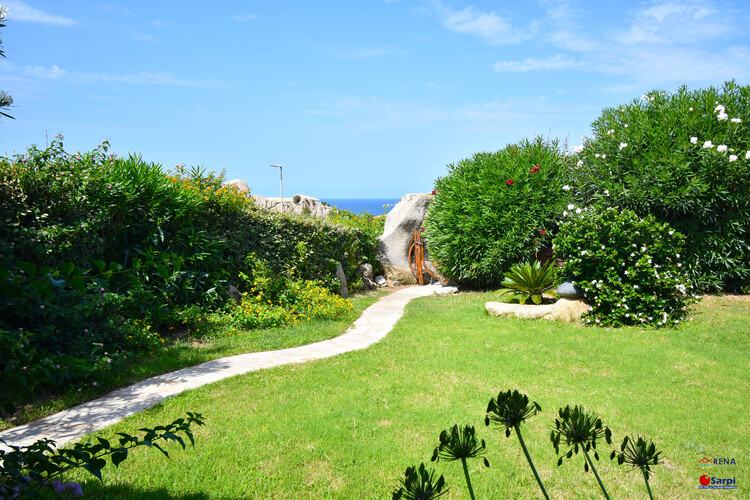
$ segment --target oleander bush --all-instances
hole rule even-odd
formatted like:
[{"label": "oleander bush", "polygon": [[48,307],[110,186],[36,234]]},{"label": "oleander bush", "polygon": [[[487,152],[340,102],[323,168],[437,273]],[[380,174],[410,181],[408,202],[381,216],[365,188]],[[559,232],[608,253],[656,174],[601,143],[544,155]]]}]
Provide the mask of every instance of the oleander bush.
[{"label": "oleander bush", "polygon": [[555,255],[565,260],[561,274],[572,277],[576,285],[582,288],[592,310],[583,316],[584,323],[604,326],[649,325],[660,327],[678,324],[686,318],[686,307],[697,299],[682,261],[685,237],[667,224],[658,221],[651,214],[642,218],[630,210],[592,208],[583,210],[570,206],[554,240]]},{"label": "oleander bush", "polygon": [[532,259],[537,249],[544,245],[554,230],[568,198],[566,189],[569,157],[562,153],[557,141],[546,141],[538,136],[533,141],[525,140],[494,153],[481,153],[448,166],[449,175],[438,179],[435,184],[436,196],[429,208],[425,223],[425,238],[431,260],[436,263],[444,276],[464,285],[476,287],[495,287],[500,285],[505,271],[518,262]]},{"label": "oleander bush", "polygon": [[691,282],[701,291],[748,291],[750,287],[750,128],[750,87],[729,82],[720,87],[689,91],[684,85],[674,93],[653,91],[626,105],[605,109],[592,126],[594,136],[577,149],[580,153],[573,175],[579,203],[603,202],[610,206],[631,209],[642,217],[650,214],[686,236],[683,261]]}]

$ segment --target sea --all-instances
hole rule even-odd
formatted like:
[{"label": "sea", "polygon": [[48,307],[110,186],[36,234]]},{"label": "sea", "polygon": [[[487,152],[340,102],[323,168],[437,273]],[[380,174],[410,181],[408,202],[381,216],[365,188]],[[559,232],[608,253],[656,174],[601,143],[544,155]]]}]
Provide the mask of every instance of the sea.
[{"label": "sea", "polygon": [[398,198],[321,198],[322,201],[341,210],[348,210],[354,213],[365,211],[372,215],[382,215],[387,214],[400,199]]}]

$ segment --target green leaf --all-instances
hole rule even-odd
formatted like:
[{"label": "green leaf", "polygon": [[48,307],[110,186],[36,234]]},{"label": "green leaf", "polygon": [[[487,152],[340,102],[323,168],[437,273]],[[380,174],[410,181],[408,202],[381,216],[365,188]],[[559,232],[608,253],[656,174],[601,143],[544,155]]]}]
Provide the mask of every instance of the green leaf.
[{"label": "green leaf", "polygon": [[93,263],[100,273],[104,272],[106,266],[105,262],[104,262],[100,260],[94,260]]},{"label": "green leaf", "polygon": [[42,282],[33,282],[32,285],[41,295],[46,296],[50,295],[52,292],[52,285],[50,281],[44,281]]},{"label": "green leaf", "polygon": [[19,299],[25,297],[20,287],[14,284],[10,283],[2,283],[0,286],[0,293],[4,294],[13,298],[17,298]]},{"label": "green leaf", "polygon": [[119,448],[118,450],[113,452],[111,456],[112,462],[116,467],[126,459],[128,455],[127,449],[123,448]]},{"label": "green leaf", "polygon": [[69,278],[75,267],[75,264],[71,262],[67,262],[62,265],[62,271],[65,277]]},{"label": "green leaf", "polygon": [[69,281],[70,285],[80,291],[84,291],[85,287],[85,283],[84,279],[80,276],[75,276],[69,279]]},{"label": "green leaf", "polygon": [[16,263],[20,269],[24,271],[25,274],[28,279],[32,279],[36,274],[37,268],[31,263],[24,261],[16,261]]}]

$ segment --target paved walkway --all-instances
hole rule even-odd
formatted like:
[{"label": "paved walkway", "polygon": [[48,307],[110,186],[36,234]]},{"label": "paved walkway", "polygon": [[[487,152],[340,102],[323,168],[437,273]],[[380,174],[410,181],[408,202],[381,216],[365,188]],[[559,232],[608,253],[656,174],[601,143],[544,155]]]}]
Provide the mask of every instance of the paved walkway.
[{"label": "paved walkway", "polygon": [[426,296],[436,293],[445,294],[455,292],[455,288],[436,285],[428,285],[405,288],[385,296],[364,311],[360,317],[345,333],[332,339],[298,347],[280,350],[237,355],[219,359],[151,378],[125,388],[117,390],[105,396],[28,424],[12,428],[0,433],[0,437],[10,445],[25,446],[45,437],[54,440],[58,446],[113,424],[128,416],[153,406],[165,399],[185,391],[229,377],[257,370],[329,357],[346,352],[363,349],[379,341],[389,333],[403,314],[405,305],[414,298]]}]

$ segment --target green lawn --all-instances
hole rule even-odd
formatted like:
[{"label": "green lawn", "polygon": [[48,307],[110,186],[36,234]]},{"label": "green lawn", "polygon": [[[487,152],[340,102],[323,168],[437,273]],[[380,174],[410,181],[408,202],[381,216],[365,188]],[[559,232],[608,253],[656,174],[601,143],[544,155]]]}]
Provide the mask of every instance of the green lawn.
[{"label": "green lawn", "polygon": [[[196,446],[184,452],[175,447],[169,461],[154,450],[140,449],[117,469],[105,467],[103,485],[80,474],[88,498],[387,498],[407,466],[428,462],[441,430],[455,424],[473,424],[488,446],[489,470],[477,460],[469,463],[477,498],[533,498],[541,496],[516,438],[483,426],[486,403],[501,390],[517,388],[541,404],[543,411],[522,427],[526,444],[552,498],[602,498],[594,476],[584,472],[581,454],[558,468],[549,435],[558,407],[580,403],[598,412],[618,445],[626,433],[641,434],[655,441],[663,451],[664,463],[656,467],[650,482],[656,498],[705,498],[711,493],[698,490],[699,460],[705,456],[736,459],[738,467],[712,473],[736,478],[739,489],[712,493],[728,498],[747,498],[750,490],[750,407],[750,300],[709,297],[695,308],[694,320],[675,330],[601,329],[546,322],[489,318],[482,307],[489,295],[469,292],[458,296],[417,299],[408,305],[406,315],[384,340],[368,349],[310,363],[275,368],[232,378],[172,398],[101,433],[105,436],[171,421],[188,411],[201,412],[207,423],[195,432]],[[609,446],[600,446],[602,459],[596,466],[612,498],[646,498],[642,477],[609,461]],[[467,498],[460,463],[433,463],[452,489],[446,498]]]},{"label": "green lawn", "polygon": [[136,357],[117,371],[108,374],[97,381],[97,387],[89,386],[79,393],[75,387],[61,394],[54,395],[22,409],[12,423],[7,420],[0,419],[0,430],[4,430],[13,426],[36,420],[101,396],[119,388],[124,387],[148,378],[223,357],[246,353],[283,349],[312,343],[332,338],[341,334],[360,316],[363,310],[371,305],[387,292],[376,291],[354,295],[351,299],[353,306],[351,311],[333,320],[319,320],[272,328],[238,331],[230,335],[197,341],[191,340],[176,341],[159,350]]}]

